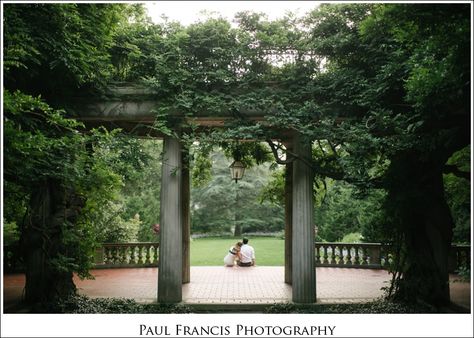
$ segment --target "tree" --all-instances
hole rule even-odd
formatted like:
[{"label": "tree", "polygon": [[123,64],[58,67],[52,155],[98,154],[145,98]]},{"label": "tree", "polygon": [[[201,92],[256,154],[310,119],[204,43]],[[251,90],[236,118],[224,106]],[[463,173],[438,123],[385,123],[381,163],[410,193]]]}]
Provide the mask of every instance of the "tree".
[{"label": "tree", "polygon": [[458,243],[470,243],[471,237],[471,231],[470,212],[471,202],[470,193],[469,176],[466,177],[465,173],[470,173],[470,146],[469,146],[453,154],[447,163],[447,167],[451,168],[448,170],[455,170],[459,177],[452,173],[443,174],[446,197],[448,205],[449,205],[455,226],[453,230],[453,242]]},{"label": "tree", "polygon": [[318,236],[323,240],[331,242],[342,241],[343,237],[351,233],[361,233],[363,236],[362,240],[365,242],[380,242],[385,240],[380,234],[383,217],[382,204],[385,196],[381,190],[372,190],[362,195],[357,195],[357,189],[350,185],[341,181],[337,181],[327,184],[328,190],[324,199],[320,205],[315,206],[316,223],[318,227]]},{"label": "tree", "polygon": [[[97,91],[102,79],[141,81],[154,91],[156,99],[160,101],[155,128],[164,134],[178,137],[187,148],[197,139],[203,147],[220,145],[229,158],[240,158],[247,163],[264,163],[272,153],[276,163],[285,164],[297,158],[283,144],[290,134],[298,133],[304,141],[313,144],[312,159],[304,159],[315,174],[316,197],[322,198],[326,179],[345,181],[367,196],[379,189],[385,190],[384,216],[386,220],[381,236],[394,242],[395,274],[391,295],[404,300],[414,299],[442,306],[449,300],[447,261],[452,236],[453,220],[445,196],[443,173],[467,177],[466,167],[450,158],[458,151],[469,145],[470,59],[469,51],[470,25],[469,6],[459,4],[439,5],[361,4],[321,5],[301,21],[290,14],[271,22],[259,13],[241,13],[236,16],[236,28],[222,18],[213,18],[185,27],[175,23],[152,25],[144,16],[139,7],[88,5],[43,5],[7,6],[5,37],[5,84],[10,90],[20,89],[29,93],[43,93],[47,101],[78,88]],[[220,116],[224,113],[231,117],[221,129],[198,128],[190,121],[199,116]],[[212,223],[223,229],[235,220],[229,210],[235,201],[222,198],[223,212],[212,219]],[[206,203],[212,205],[216,196],[223,197],[225,183],[217,181],[199,191]],[[110,173],[99,166],[94,168],[101,179],[120,182],[120,170]],[[40,123],[37,132],[51,142],[59,136]],[[205,228],[203,209],[196,202],[194,206],[196,223]],[[67,200],[69,195],[49,193],[36,201]],[[193,164],[204,174],[210,161],[198,156]],[[17,198],[16,210],[28,207],[29,193]],[[448,191],[462,192],[448,176],[445,180]],[[10,157],[13,169],[23,155],[19,151]],[[36,101],[32,106],[43,112],[51,111]],[[248,115],[266,115],[263,121],[248,119]],[[56,191],[60,181],[41,191]],[[56,80],[41,87],[44,77]],[[460,204],[451,196],[452,211]],[[17,190],[11,180],[6,186],[13,192]],[[264,147],[255,140],[265,140],[270,148]],[[134,18],[131,23],[123,20],[131,13]],[[135,215],[130,207],[126,220]],[[58,88],[54,83],[63,83],[65,88]],[[22,142],[18,142],[16,149],[21,150]],[[29,111],[24,105],[19,111]],[[28,100],[19,96],[15,100]]]},{"label": "tree", "polygon": [[6,88],[17,89],[30,94],[36,95],[40,94],[51,103],[56,103],[61,96],[73,94],[79,90],[96,90],[103,87],[110,75],[112,69],[108,49],[111,45],[114,32],[119,23],[126,21],[126,5],[118,4],[71,4],[6,4],[4,16],[5,40],[4,63],[5,67],[4,82]]},{"label": "tree", "polygon": [[[470,29],[468,7],[463,5],[433,6],[416,5],[412,6],[401,5],[323,6],[312,14],[314,49],[328,58],[327,71],[318,77],[320,85],[317,89],[319,104],[325,111],[336,111],[352,120],[338,124],[340,131],[347,134],[345,141],[351,161],[369,184],[379,184],[388,191],[385,207],[389,227],[396,232],[391,234],[398,246],[395,253],[398,258],[393,292],[394,297],[406,300],[418,299],[437,305],[446,304],[449,300],[447,261],[452,235],[453,220],[445,200],[442,175],[446,168],[446,162],[453,153],[469,144],[469,60],[468,51]],[[383,164],[374,176],[375,162]]]},{"label": "tree", "polygon": [[[449,299],[447,261],[451,240],[453,222],[445,199],[442,175],[450,167],[445,165],[452,154],[469,144],[469,34],[469,7],[465,5],[439,5],[345,4],[320,6],[300,22],[290,15],[272,22],[255,13],[240,13],[236,19],[238,27],[234,29],[222,19],[210,19],[186,28],[176,25],[163,26],[157,48],[167,57],[152,61],[153,74],[149,74],[147,82],[163,100],[159,113],[168,117],[167,128],[180,123],[170,118],[170,113],[179,112],[186,116],[212,115],[226,112],[234,116],[225,129],[198,135],[227,149],[231,144],[225,141],[266,139],[276,154],[285,148],[272,140],[281,140],[282,128],[299,133],[308,142],[315,142],[311,165],[318,180],[325,177],[354,184],[361,191],[377,188],[387,190],[385,208],[386,221],[385,236],[393,240],[397,264],[392,295],[405,300],[418,299],[437,305],[445,304]],[[183,139],[196,139],[195,129],[185,123],[181,127]],[[265,121],[259,124],[244,117],[249,112],[266,113]],[[280,163],[292,161],[292,153],[288,158]],[[421,280],[425,288],[419,291]]]},{"label": "tree", "polygon": [[156,241],[157,237],[152,228],[153,225],[159,223],[160,217],[160,203],[161,175],[162,141],[151,139],[135,139],[135,146],[130,149],[128,156],[121,159],[129,164],[131,162],[126,158],[137,158],[137,153],[142,155],[138,157],[142,162],[129,169],[132,174],[124,179],[124,185],[120,194],[123,207],[122,218],[126,220],[133,220],[138,214],[140,222],[140,226],[138,230],[137,237],[137,241]]},{"label": "tree", "polygon": [[196,233],[224,234],[228,232],[239,238],[244,232],[267,232],[282,231],[284,224],[283,208],[266,202],[262,203],[259,200],[260,191],[268,179],[268,166],[259,166],[246,169],[244,178],[237,183],[231,180],[229,170],[230,161],[226,159],[221,152],[213,152],[210,157],[212,164],[212,174],[210,180],[206,182],[201,182],[199,186],[193,188],[191,192],[191,209],[192,231]]},{"label": "tree", "polygon": [[67,118],[64,110],[51,107],[79,89],[98,89],[110,70],[107,51],[115,26],[125,17],[119,15],[123,5],[108,6],[91,4],[8,4],[4,7],[4,130],[5,134],[4,159],[5,205],[12,207],[5,215],[5,222],[15,222],[19,228],[21,249],[26,272],[25,300],[32,303],[52,300],[57,297],[65,297],[76,290],[72,279],[74,271],[82,277],[87,277],[95,242],[93,231],[88,221],[87,204],[100,195],[106,199],[119,182],[117,175],[106,167],[101,159],[93,157],[94,145],[99,142],[108,143],[111,135],[104,130],[92,130],[86,134],[83,124]]},{"label": "tree", "polygon": [[[86,223],[80,222],[81,212],[85,203],[85,195],[81,194],[93,185],[100,186],[108,183],[105,177],[99,180],[97,174],[88,158],[86,146],[90,137],[84,137],[76,131],[82,126],[73,120],[64,119],[63,112],[52,109],[39,99],[17,92],[4,91],[4,126],[5,138],[4,153],[5,165],[4,178],[8,188],[5,192],[6,205],[18,204],[24,211],[24,215],[19,223],[21,249],[27,277],[25,298],[29,303],[66,295],[75,290],[72,280],[72,272],[76,271],[81,276],[87,276],[90,265],[90,255],[94,247],[93,235]],[[18,221],[18,217],[6,221]],[[97,138],[101,135],[94,133]]]}]

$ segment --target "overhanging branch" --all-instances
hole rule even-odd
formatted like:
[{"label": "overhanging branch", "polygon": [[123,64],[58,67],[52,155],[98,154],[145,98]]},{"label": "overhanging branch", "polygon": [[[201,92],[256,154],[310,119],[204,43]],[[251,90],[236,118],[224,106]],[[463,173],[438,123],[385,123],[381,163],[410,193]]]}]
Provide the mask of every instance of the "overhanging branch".
[{"label": "overhanging branch", "polygon": [[[270,140],[266,140],[269,145],[274,156],[276,162],[281,165],[292,163],[292,162],[298,157],[293,154],[287,149],[283,149],[280,145],[276,145]],[[287,155],[286,160],[284,160],[279,157],[278,150],[283,150],[285,151]]]}]

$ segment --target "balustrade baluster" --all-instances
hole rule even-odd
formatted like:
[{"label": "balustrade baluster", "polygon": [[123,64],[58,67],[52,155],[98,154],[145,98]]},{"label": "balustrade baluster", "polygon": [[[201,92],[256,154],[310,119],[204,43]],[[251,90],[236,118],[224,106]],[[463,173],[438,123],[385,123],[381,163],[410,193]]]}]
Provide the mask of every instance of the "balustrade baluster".
[{"label": "balustrade baluster", "polygon": [[111,247],[110,248],[110,252],[112,264],[117,264],[117,247],[113,246]]},{"label": "balustrade baluster", "polygon": [[105,250],[105,254],[107,258],[106,259],[106,263],[109,264],[114,264],[114,256],[112,254],[112,249],[111,247],[107,247]]},{"label": "balustrade baluster", "polygon": [[135,244],[132,245],[131,244],[129,248],[130,252],[130,264],[136,265],[138,261],[137,254],[137,248]]},{"label": "balustrade baluster", "polygon": [[135,260],[135,246],[133,245],[129,245],[128,248],[129,257],[128,264],[132,265],[136,263]]},{"label": "balustrade baluster", "polygon": [[138,246],[138,255],[139,259],[138,264],[142,265],[143,264],[145,263],[143,257],[143,246]]},{"label": "balustrade baluster", "polygon": [[111,248],[112,256],[113,265],[114,264],[118,264],[119,262],[119,255],[118,248],[115,246]]},{"label": "balustrade baluster", "polygon": [[338,265],[344,265],[344,256],[343,247],[340,245],[337,246],[339,255],[338,258],[339,258]]},{"label": "balustrade baluster", "polygon": [[118,258],[118,260],[117,264],[119,264],[122,266],[127,263],[126,246],[122,244],[121,244],[117,246]]},{"label": "balustrade baluster", "polygon": [[139,259],[138,256],[139,254],[138,249],[136,245],[133,245],[132,248],[133,255],[133,259],[132,263],[135,264],[137,264]]},{"label": "balustrade baluster", "polygon": [[315,247],[315,262],[316,264],[320,264],[321,263],[320,258],[321,258],[320,254],[320,250],[321,246],[317,245]]},{"label": "balustrade baluster", "polygon": [[328,262],[328,254],[327,250],[328,248],[325,244],[323,247],[323,255],[324,263],[327,264]]},{"label": "balustrade baluster", "polygon": [[153,245],[151,245],[150,248],[150,255],[151,253],[150,262],[151,264],[155,264],[157,259],[155,250],[155,246]]},{"label": "balustrade baluster", "polygon": [[150,248],[151,250],[150,245],[146,244],[148,245],[144,246],[145,254],[145,264],[149,264],[152,263],[151,259]]},{"label": "balustrade baluster", "polygon": [[347,256],[346,265],[352,265],[353,261],[352,263],[352,257],[351,252],[352,248],[353,247],[349,246],[344,247],[346,248]]},{"label": "balustrade baluster", "polygon": [[329,246],[331,250],[331,254],[329,258],[329,264],[334,265],[338,264],[337,263],[336,259],[336,255],[335,246],[333,245],[331,245]]},{"label": "balustrade baluster", "polygon": [[113,247],[112,250],[113,260],[113,264],[118,264],[119,262],[119,251],[117,247]]},{"label": "balustrade baluster", "polygon": [[141,247],[139,245],[135,245],[135,264],[141,264],[142,259],[141,258]]},{"label": "balustrade baluster", "polygon": [[368,265],[368,263],[367,248],[365,247],[361,247],[362,253],[362,261],[361,265],[365,265],[364,266]]},{"label": "balustrade baluster", "polygon": [[354,265],[361,265],[359,251],[360,247],[356,245],[354,247]]},{"label": "balustrade baluster", "polygon": [[141,245],[137,245],[137,264],[141,265],[144,264],[143,255],[143,247]]},{"label": "balustrade baluster", "polygon": [[337,248],[338,256],[338,260],[337,265],[343,265],[344,263],[343,255],[343,251],[342,247],[338,245]]},{"label": "balustrade baluster", "polygon": [[122,245],[119,247],[120,257],[120,264],[122,265],[127,263],[126,248],[126,247]]},{"label": "balustrade baluster", "polygon": [[113,264],[113,258],[112,254],[111,249],[110,247],[106,247],[104,248],[105,250],[106,264]]},{"label": "balustrade baluster", "polygon": [[133,247],[128,244],[126,246],[126,255],[127,259],[126,261],[127,265],[133,264],[132,257],[132,255]]}]

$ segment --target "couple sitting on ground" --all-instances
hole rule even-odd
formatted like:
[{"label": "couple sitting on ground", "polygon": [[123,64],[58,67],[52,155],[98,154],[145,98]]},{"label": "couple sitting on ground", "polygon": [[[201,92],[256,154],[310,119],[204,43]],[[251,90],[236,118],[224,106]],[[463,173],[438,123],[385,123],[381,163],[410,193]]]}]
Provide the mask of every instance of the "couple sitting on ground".
[{"label": "couple sitting on ground", "polygon": [[248,238],[243,238],[242,242],[237,242],[234,246],[230,248],[227,254],[224,259],[225,266],[232,267],[236,264],[240,266],[246,267],[255,265],[255,252],[253,247],[248,244]]}]

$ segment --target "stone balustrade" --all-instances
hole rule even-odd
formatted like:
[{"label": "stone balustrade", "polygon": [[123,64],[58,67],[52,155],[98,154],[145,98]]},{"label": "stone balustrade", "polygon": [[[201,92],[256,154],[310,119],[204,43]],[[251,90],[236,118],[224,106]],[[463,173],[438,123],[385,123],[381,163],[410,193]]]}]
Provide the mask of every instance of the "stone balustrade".
[{"label": "stone balustrade", "polygon": [[130,268],[137,267],[157,267],[159,259],[159,243],[147,242],[142,242],[138,243],[106,243],[102,245],[102,247],[96,249],[94,262],[95,264],[95,268],[117,268],[126,267]]},{"label": "stone balustrade", "polygon": [[[386,268],[390,259],[388,252],[381,243],[347,243],[315,242],[315,263],[317,267],[367,268],[376,268],[374,269]],[[157,267],[159,258],[159,243],[147,242],[139,243],[106,243],[95,251],[95,268],[145,267]],[[449,271],[454,272],[462,266],[470,266],[470,245],[457,245],[453,244],[449,259]]]},{"label": "stone balustrade", "polygon": [[322,242],[317,242],[315,245],[315,262],[317,267],[369,268],[382,268],[386,266],[388,262],[387,255],[382,244],[378,243],[344,243]]}]

